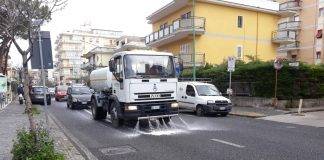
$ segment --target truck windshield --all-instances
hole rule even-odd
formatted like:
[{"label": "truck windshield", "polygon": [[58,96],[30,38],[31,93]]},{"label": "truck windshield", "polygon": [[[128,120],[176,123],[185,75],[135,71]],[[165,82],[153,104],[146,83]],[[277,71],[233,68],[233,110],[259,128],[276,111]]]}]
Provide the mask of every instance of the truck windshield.
[{"label": "truck windshield", "polygon": [[220,96],[220,93],[215,86],[211,85],[196,85],[196,87],[197,91],[200,96]]},{"label": "truck windshield", "polygon": [[125,77],[128,78],[173,78],[175,77],[174,64],[173,59],[171,56],[147,55],[126,55],[125,58]]}]

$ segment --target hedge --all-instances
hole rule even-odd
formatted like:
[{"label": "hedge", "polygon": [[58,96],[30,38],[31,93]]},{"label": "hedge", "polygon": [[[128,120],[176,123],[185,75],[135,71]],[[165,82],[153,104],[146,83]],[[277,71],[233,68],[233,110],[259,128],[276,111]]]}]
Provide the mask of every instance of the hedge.
[{"label": "hedge", "polygon": [[[288,62],[284,62],[284,65],[282,69],[278,71],[278,84],[277,97],[280,99],[314,98],[320,98],[324,96],[324,65],[311,65],[300,63],[299,67],[291,67]],[[237,60],[235,72],[232,73],[232,80],[233,84],[239,84],[233,87],[234,93],[240,90],[248,90],[248,96],[263,97],[270,98],[274,96],[275,76],[275,70],[273,66],[273,61],[265,62],[258,60],[246,63]],[[205,67],[197,69],[197,78],[211,78],[213,83],[221,92],[225,93],[228,87],[229,75],[227,71],[227,64],[225,61],[224,63],[216,66],[206,65]],[[191,70],[183,70],[181,77],[191,77],[192,75]]]}]

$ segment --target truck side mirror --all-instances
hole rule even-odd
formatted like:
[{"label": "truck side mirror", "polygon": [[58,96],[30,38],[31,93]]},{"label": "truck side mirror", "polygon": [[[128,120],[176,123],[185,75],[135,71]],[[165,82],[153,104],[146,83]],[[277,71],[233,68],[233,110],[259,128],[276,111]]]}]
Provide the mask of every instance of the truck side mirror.
[{"label": "truck side mirror", "polygon": [[112,58],[109,62],[109,71],[111,72],[115,72],[115,64],[113,59]]}]

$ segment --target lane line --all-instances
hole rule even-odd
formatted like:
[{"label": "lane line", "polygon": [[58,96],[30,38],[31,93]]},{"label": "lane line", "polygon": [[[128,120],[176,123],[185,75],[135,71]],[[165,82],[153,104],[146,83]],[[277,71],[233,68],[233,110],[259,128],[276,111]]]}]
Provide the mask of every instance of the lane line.
[{"label": "lane line", "polygon": [[218,139],[211,139],[211,141],[213,141],[225,144],[239,148],[244,148],[246,147],[238,144],[233,143]]},{"label": "lane line", "polygon": [[90,114],[91,116],[92,114],[93,113],[88,110],[83,110],[86,112]]}]

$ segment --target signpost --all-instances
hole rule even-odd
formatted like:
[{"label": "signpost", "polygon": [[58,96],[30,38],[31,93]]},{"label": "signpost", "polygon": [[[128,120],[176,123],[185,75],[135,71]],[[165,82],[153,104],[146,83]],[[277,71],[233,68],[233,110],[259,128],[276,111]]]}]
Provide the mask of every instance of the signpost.
[{"label": "signpost", "polygon": [[283,67],[282,60],[283,59],[278,58],[277,59],[276,58],[274,62],[275,74],[275,89],[274,93],[273,106],[277,107],[277,88],[278,74],[278,70],[279,70]]},{"label": "signpost", "polygon": [[227,94],[229,95],[229,99],[233,93],[231,84],[232,82],[232,72],[236,71],[235,70],[235,64],[236,60],[235,57],[228,57],[228,64],[229,80],[229,88],[227,90]]}]

